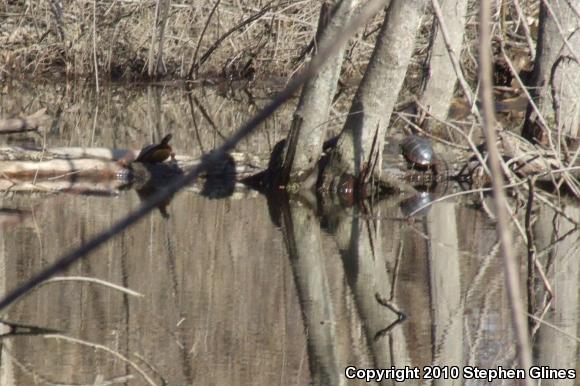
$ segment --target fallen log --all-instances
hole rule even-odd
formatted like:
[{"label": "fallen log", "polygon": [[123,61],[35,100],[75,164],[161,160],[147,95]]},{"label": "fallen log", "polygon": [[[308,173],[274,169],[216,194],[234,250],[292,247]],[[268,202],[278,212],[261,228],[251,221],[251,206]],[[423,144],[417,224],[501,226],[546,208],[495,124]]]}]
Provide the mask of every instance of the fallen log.
[{"label": "fallen log", "polygon": [[[133,187],[139,189],[148,184],[157,184],[162,187],[167,180],[186,173],[200,163],[202,159],[184,156],[177,156],[174,162],[167,162],[152,164],[133,162],[139,151],[123,149],[89,148],[73,148],[29,149],[18,147],[0,147],[0,191],[70,192],[88,194],[114,194],[120,190]],[[242,153],[232,153],[222,165],[214,165],[202,178],[197,189],[204,192],[209,181],[217,187],[226,178],[231,183],[262,170],[265,163],[259,157]]]},{"label": "fallen log", "polygon": [[0,134],[7,134],[24,132],[35,131],[44,125],[50,118],[46,113],[46,108],[43,108],[32,114],[24,117],[11,118],[5,119],[0,119]]},{"label": "fallen log", "polygon": [[[146,163],[134,162],[140,150],[124,149],[69,147],[43,149],[35,149],[13,146],[0,148],[0,191],[53,192],[68,192],[105,195],[117,194],[121,190],[131,188],[139,189],[164,186],[168,180],[184,174],[200,164],[203,159],[184,156],[177,156],[175,160],[161,163]],[[245,153],[234,152],[210,168],[195,185],[194,190],[213,197],[225,196],[241,188],[238,182],[267,169],[269,154],[261,157]],[[528,175],[540,175],[539,181],[549,181],[552,173],[558,166],[549,154],[532,147],[518,136],[503,134],[500,148],[505,156],[511,160],[507,165],[517,165],[514,169],[520,177]],[[380,179],[383,185],[393,187],[400,191],[411,190],[411,186],[429,186],[434,182],[433,177],[417,171],[408,169],[404,160],[399,155],[393,156],[386,155],[386,162],[383,167]],[[437,182],[455,175],[460,168],[457,164],[450,165],[437,176]],[[577,179],[580,172],[572,168],[569,174]],[[468,169],[473,171],[479,167],[476,160],[474,165]]]}]

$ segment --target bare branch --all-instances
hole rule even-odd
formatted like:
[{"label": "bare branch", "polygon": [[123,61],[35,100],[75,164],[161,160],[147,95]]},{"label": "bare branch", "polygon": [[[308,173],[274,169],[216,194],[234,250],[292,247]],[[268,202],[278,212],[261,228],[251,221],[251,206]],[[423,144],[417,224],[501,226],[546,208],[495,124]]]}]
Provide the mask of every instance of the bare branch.
[{"label": "bare branch", "polygon": [[[529,340],[529,335],[522,298],[519,272],[511,235],[508,224],[509,217],[506,198],[503,186],[503,176],[500,164],[500,158],[496,143],[494,102],[492,92],[492,60],[490,27],[491,21],[491,0],[482,0],[480,4],[480,42],[479,51],[481,90],[484,122],[484,129],[489,155],[493,194],[495,205],[497,221],[496,229],[501,243],[501,252],[505,270],[504,271],[509,301],[512,312],[512,321],[518,356],[519,368],[528,369],[533,365]],[[527,377],[523,384],[530,386],[534,383]]]}]

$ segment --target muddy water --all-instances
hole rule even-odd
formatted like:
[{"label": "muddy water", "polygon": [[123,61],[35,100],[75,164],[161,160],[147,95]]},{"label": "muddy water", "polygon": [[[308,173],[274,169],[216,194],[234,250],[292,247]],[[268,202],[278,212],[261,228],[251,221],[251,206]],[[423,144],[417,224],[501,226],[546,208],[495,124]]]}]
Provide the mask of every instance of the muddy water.
[{"label": "muddy water", "polygon": [[[321,215],[304,203],[277,201],[252,192],[242,192],[218,201],[187,191],[176,196],[167,208],[168,218],[157,211],[52,281],[39,287],[1,314],[4,320],[29,326],[14,328],[1,324],[0,385],[64,384],[189,385],[252,385],[365,384],[345,377],[345,367],[396,369],[409,368],[406,384],[488,384],[484,379],[467,379],[469,366],[491,369],[516,367],[510,316],[494,224],[477,205],[477,198],[439,203],[412,221],[402,220],[399,196],[363,210],[348,209]],[[45,139],[32,136],[3,138],[7,142],[44,141],[49,145],[137,147],[159,137],[171,128],[177,153],[196,154],[209,150],[255,109],[243,94],[225,97],[214,89],[194,90],[190,97],[181,89],[111,87],[97,99],[91,90],[55,85],[3,90],[2,116],[20,108],[48,107],[55,120]],[[0,235],[0,292],[10,290],[69,250],[114,223],[141,203],[135,191],[124,191],[110,197],[51,194],[5,194],[0,200],[1,207],[22,210],[15,221],[3,223]],[[537,207],[534,233],[538,257],[555,295],[543,319],[550,324],[533,329],[534,361],[539,366],[578,370],[578,340],[580,236],[569,223],[545,207]],[[239,147],[265,154],[286,133],[291,110],[289,106]],[[547,295],[538,274],[534,282],[533,311],[540,316]],[[527,265],[525,243],[514,228],[525,292]],[[89,280],[98,279],[130,289],[136,293],[123,292]],[[580,221],[580,209],[567,206],[568,215]],[[542,382],[546,384],[575,385],[576,379]],[[514,380],[495,380],[493,384],[514,385]],[[266,95],[253,99],[259,108]],[[409,379],[417,368],[421,379]],[[430,371],[435,380],[424,379]]]}]

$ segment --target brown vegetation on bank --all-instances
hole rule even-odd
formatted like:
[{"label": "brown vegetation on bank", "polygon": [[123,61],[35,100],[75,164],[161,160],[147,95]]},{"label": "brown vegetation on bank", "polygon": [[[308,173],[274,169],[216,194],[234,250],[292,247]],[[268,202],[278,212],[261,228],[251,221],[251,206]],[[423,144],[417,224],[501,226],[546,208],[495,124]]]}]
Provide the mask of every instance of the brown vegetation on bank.
[{"label": "brown vegetation on bank", "polygon": [[[132,80],[159,77],[183,79],[189,75],[212,76],[230,75],[245,61],[249,60],[256,75],[278,74],[284,76],[296,72],[310,53],[309,46],[316,28],[320,2],[312,0],[290,1],[227,0],[214,2],[196,1],[189,4],[172,2],[166,0],[133,2],[125,1],[101,1],[97,2],[65,0],[61,2],[42,0],[37,2],[4,2],[0,7],[0,46],[4,47],[0,59],[0,76],[53,76],[57,74],[71,78],[94,80],[95,74],[102,80]],[[350,62],[345,67],[352,73],[360,68],[372,50],[371,30],[362,32],[351,48]]]}]

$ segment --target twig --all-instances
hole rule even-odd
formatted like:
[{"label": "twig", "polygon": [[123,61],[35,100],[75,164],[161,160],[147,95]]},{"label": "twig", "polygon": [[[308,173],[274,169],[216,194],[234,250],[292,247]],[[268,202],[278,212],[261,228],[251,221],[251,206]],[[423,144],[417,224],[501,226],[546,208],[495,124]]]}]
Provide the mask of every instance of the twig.
[{"label": "twig", "polygon": [[187,79],[191,79],[194,72],[197,72],[198,70],[219,46],[226,38],[238,30],[260,18],[270,10],[273,6],[274,0],[267,4],[259,11],[253,15],[239,23],[226,32],[215,41],[206,51],[202,56],[198,62],[193,62],[187,75]]},{"label": "twig", "polygon": [[[553,9],[549,2],[545,0],[542,0],[542,2],[553,19],[558,31],[562,38],[564,44],[574,58],[576,62],[580,64],[580,58],[574,49],[571,45],[569,39],[576,31],[576,30],[570,34],[567,35],[564,31],[563,28],[555,14]],[[571,6],[571,8],[575,10],[571,3],[567,3]]]},{"label": "twig", "polygon": [[537,317],[534,315],[528,314],[528,318],[529,317],[535,320],[540,323],[552,328],[557,331],[564,335],[569,337],[574,340],[580,343],[580,337],[575,336],[563,330],[557,326]]},{"label": "twig", "polygon": [[99,94],[99,86],[98,65],[97,57],[96,38],[96,0],[93,0],[93,21],[92,25],[93,33],[93,53],[94,67],[96,87],[96,91],[97,97]]},{"label": "twig", "polygon": [[530,30],[524,13],[519,3],[519,0],[513,0],[513,3],[521,23],[530,53],[531,61],[533,62],[535,58],[536,51],[534,43],[532,39]]},{"label": "twig", "polygon": [[[550,144],[550,148],[554,154],[559,154],[556,150],[552,140],[551,131],[543,115],[540,111],[523,82],[505,50],[504,42],[500,40],[500,47],[503,57],[511,72],[517,82],[519,87],[523,92],[528,100],[529,104],[537,116],[542,126],[548,133],[548,139]],[[577,190],[574,184],[566,173],[562,176],[572,191],[576,192]],[[563,167],[562,163],[559,157],[555,157],[555,160],[559,168]],[[575,162],[575,158],[571,161],[571,162]]]},{"label": "twig", "polygon": [[456,53],[455,53],[450,44],[450,40],[449,36],[440,5],[439,4],[438,0],[432,0],[432,6],[436,17],[440,27],[440,32],[448,52],[451,63],[458,79],[461,87],[471,107],[473,108],[475,104],[475,97],[473,92],[469,86],[463,74],[461,66]]},{"label": "twig", "polygon": [[199,65],[197,65],[197,57],[203,38],[211,20],[221,1],[222,0],[217,0],[211,10],[207,18],[203,28],[197,41],[195,50],[193,56],[192,63],[190,67],[190,70],[188,74],[188,78],[192,78],[192,69],[194,69],[196,79],[198,75]]},{"label": "twig", "polygon": [[404,322],[407,318],[406,314],[398,309],[395,304],[394,304],[389,300],[382,298],[378,291],[375,295],[376,301],[381,305],[387,308],[397,315],[397,319],[391,323],[386,327],[380,330],[375,334],[374,339],[375,342],[382,337],[390,333],[395,326],[399,324]]},{"label": "twig", "polygon": [[74,338],[59,334],[50,334],[44,336],[44,338],[51,339],[59,339],[95,349],[101,350],[111,354],[121,360],[127,364],[140,374],[149,385],[154,386],[158,385],[136,364],[120,353],[109,348],[103,345],[85,341],[80,339]]},{"label": "twig", "polygon": [[534,264],[536,260],[536,252],[533,235],[531,217],[533,207],[534,191],[534,181],[531,177],[527,179],[528,185],[528,200],[526,205],[525,220],[525,227],[528,256],[528,275],[527,279],[528,301],[528,314],[534,314],[536,304],[535,303],[535,273]]},{"label": "twig", "polygon": [[[435,199],[427,203],[416,209],[407,216],[409,218],[413,216],[422,210],[430,206],[448,199],[464,195],[467,195],[475,193],[482,193],[491,192],[493,188],[481,188],[477,189],[467,190],[446,195]],[[505,186],[505,188],[511,188],[519,186],[525,184],[525,180],[510,184]]]}]

